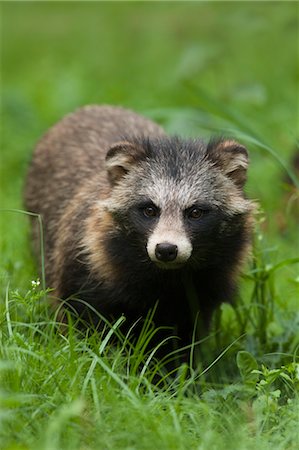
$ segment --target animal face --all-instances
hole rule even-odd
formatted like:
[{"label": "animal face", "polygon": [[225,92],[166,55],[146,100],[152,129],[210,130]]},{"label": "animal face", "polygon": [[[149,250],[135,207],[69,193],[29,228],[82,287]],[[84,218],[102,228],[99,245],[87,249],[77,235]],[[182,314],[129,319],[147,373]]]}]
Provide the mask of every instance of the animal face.
[{"label": "animal face", "polygon": [[206,266],[214,263],[225,256],[225,246],[229,245],[229,241],[238,238],[247,214],[251,209],[250,202],[245,199],[242,190],[245,182],[248,160],[245,148],[233,141],[216,141],[207,145],[202,141],[183,141],[176,138],[166,138],[156,141],[143,140],[116,144],[107,152],[107,168],[112,190],[107,208],[112,215],[118,227],[132,237],[127,241],[142,246],[148,259],[161,269],[176,269],[188,264],[198,267]]}]

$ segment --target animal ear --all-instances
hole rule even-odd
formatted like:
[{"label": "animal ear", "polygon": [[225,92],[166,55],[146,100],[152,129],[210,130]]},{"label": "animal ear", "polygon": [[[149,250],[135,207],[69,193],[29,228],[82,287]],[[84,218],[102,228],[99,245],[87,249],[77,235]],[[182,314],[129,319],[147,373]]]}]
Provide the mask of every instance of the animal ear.
[{"label": "animal ear", "polygon": [[143,148],[139,144],[131,143],[126,141],[122,141],[114,144],[110,147],[106,155],[106,168],[108,172],[109,181],[113,185],[117,184],[123,176],[129,172],[132,167],[145,157],[145,152]]},{"label": "animal ear", "polygon": [[208,153],[208,157],[213,161],[215,165],[219,167],[227,177],[231,178],[234,182],[239,188],[243,188],[246,181],[247,176],[248,158],[248,154],[247,150],[244,146],[233,140],[219,140],[217,141],[211,141],[208,145],[207,151]]}]

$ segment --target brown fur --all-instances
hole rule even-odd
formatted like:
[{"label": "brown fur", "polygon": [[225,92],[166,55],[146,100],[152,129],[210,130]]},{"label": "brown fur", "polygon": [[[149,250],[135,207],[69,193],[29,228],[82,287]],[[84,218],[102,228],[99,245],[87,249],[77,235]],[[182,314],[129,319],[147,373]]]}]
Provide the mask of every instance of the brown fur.
[{"label": "brown fur", "polygon": [[[168,138],[158,125],[128,110],[109,106],[87,106],[69,115],[49,130],[37,145],[29,171],[25,191],[26,210],[41,214],[44,223],[46,271],[47,284],[55,289],[55,296],[62,299],[81,298],[110,318],[125,313],[129,324],[145,314],[159,300],[157,324],[175,327],[184,342],[188,342],[193,327],[183,281],[184,273],[192,276],[198,297],[198,307],[207,323],[215,307],[222,301],[231,300],[240,268],[250,248],[254,204],[245,198],[243,191],[248,163],[247,151],[243,146],[232,140],[211,141],[207,146],[203,141],[181,141],[175,138]],[[146,252],[148,239],[155,231],[179,237],[190,224],[190,229],[179,245],[185,246],[180,257],[186,259],[189,249],[188,239],[193,242],[192,254],[181,270],[161,270]],[[156,227],[134,206],[136,201],[143,201],[145,195],[160,207],[162,227]],[[195,203],[202,200],[209,202],[212,209],[207,219],[182,225],[183,215]],[[33,233],[36,250],[40,246],[37,230]],[[84,309],[78,306],[78,311],[84,315]],[[171,269],[171,261],[163,265]],[[133,211],[134,219],[127,215]]]}]

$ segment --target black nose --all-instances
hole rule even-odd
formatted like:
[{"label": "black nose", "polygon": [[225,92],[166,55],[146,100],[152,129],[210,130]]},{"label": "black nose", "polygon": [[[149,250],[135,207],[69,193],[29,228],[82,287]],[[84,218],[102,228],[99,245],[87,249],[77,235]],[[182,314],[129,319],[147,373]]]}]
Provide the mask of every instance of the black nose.
[{"label": "black nose", "polygon": [[178,248],[176,245],[168,243],[169,242],[165,242],[156,245],[155,252],[156,257],[159,261],[168,262],[173,261],[176,259],[178,252]]}]

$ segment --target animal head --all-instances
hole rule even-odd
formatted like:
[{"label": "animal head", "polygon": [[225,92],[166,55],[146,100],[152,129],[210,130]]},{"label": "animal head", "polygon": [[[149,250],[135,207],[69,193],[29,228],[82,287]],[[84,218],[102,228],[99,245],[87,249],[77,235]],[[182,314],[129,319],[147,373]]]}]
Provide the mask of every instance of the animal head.
[{"label": "animal head", "polygon": [[229,245],[234,245],[234,239],[240,239],[245,226],[246,220],[252,209],[252,204],[244,197],[243,188],[245,183],[248,164],[248,153],[244,146],[232,140],[213,140],[207,145],[201,140],[182,140],[178,138],[164,138],[156,140],[140,139],[116,143],[107,151],[106,164],[109,181],[111,185],[111,194],[105,206],[113,217],[117,228],[122,230],[133,238],[134,245],[141,245],[146,251],[147,257],[160,268],[167,269],[178,268],[188,264],[198,267],[216,263],[217,259],[225,257]]}]

